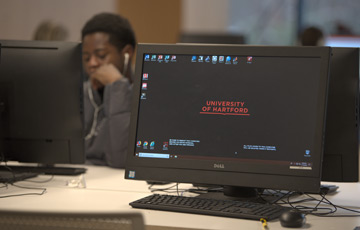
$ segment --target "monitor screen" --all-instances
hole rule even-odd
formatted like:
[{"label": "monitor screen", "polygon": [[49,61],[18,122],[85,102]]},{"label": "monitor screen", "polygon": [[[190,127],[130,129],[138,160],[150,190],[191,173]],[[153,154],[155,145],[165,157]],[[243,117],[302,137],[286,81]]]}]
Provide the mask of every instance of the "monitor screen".
[{"label": "monitor screen", "polygon": [[318,191],[320,187],[324,129],[330,47],[283,47],[208,45],[149,45],[143,44],[138,47],[135,78],[129,152],[128,152],[125,178],[131,179],[196,183],[262,188],[285,189],[293,191]]},{"label": "monitor screen", "polygon": [[357,182],[359,178],[359,126],[358,128],[359,118],[359,48],[332,48],[332,54],[330,64],[330,77],[325,138],[325,141],[322,180],[326,181],[347,182]]},{"label": "monitor screen", "polygon": [[81,44],[77,42],[24,41],[0,40],[1,45],[0,70],[0,94],[1,116],[1,152],[2,160],[48,164],[63,163],[83,163],[85,159],[83,143],[82,104],[82,73]]}]

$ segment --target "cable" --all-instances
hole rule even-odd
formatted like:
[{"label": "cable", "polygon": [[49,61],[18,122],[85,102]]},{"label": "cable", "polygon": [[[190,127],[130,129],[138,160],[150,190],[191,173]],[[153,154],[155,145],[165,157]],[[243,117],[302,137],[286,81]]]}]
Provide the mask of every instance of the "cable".
[{"label": "cable", "polygon": [[[261,198],[261,199],[267,203],[272,204],[277,204],[278,202],[279,201],[286,197],[288,197],[292,195],[294,193],[291,191],[284,192],[280,190],[275,190],[267,189],[257,195]],[[270,202],[264,198],[267,197],[278,197],[274,200],[271,200]],[[266,192],[270,194],[268,194],[264,193]]]},{"label": "cable", "polygon": [[268,230],[269,229],[267,224],[267,220],[265,218],[261,218],[260,221],[262,224],[262,230]]},{"label": "cable", "polygon": [[[293,208],[305,214],[306,215],[312,215],[320,217],[359,217],[360,215],[360,211],[354,210],[356,209],[360,209],[360,207],[356,207],[355,209],[352,209],[337,205],[334,204],[326,198],[326,194],[319,194],[321,197],[321,199],[318,199],[308,194],[305,194],[308,198],[292,202],[291,200],[290,202],[290,197],[291,196],[287,197],[287,202],[282,201],[285,202],[283,203],[289,205]],[[313,207],[311,207],[303,205],[293,205],[295,204],[304,202],[308,202],[309,201],[317,201],[318,203]],[[337,209],[342,209],[351,212],[355,213],[359,213],[359,215],[354,214],[350,214],[346,215],[347,214],[339,215],[333,215],[339,210]],[[320,207],[321,204],[329,205],[331,207]]]},{"label": "cable", "polygon": [[157,192],[175,193],[179,194],[179,191],[187,191],[185,190],[179,190],[178,185],[180,184],[178,183],[175,184],[170,186],[171,187],[161,188],[157,188],[153,189],[153,187],[156,185],[150,185],[148,188],[152,193]]},{"label": "cable", "polygon": [[[321,200],[322,202],[323,203],[333,206],[336,209],[334,210],[341,209],[351,212],[358,213],[360,214],[360,211],[356,211],[358,210],[348,208],[333,204],[332,202],[327,199],[326,199],[325,195],[321,195],[323,199]],[[330,217],[359,217],[360,215],[330,215],[332,216],[327,216]],[[326,202],[323,201],[322,200],[326,200]],[[337,211],[332,212],[334,213]],[[359,210],[360,208],[360,207],[358,208]]]},{"label": "cable", "polygon": [[[38,193],[32,192],[28,193],[16,194],[12,195],[0,196],[0,198],[6,198],[22,196],[33,195],[41,195],[46,194],[44,193],[48,190],[45,188],[29,187],[22,186],[13,184],[9,184],[15,187],[21,188],[23,189],[36,190],[40,190],[42,191]],[[4,185],[6,186],[0,187],[2,188],[6,187],[7,189],[8,185]]]}]

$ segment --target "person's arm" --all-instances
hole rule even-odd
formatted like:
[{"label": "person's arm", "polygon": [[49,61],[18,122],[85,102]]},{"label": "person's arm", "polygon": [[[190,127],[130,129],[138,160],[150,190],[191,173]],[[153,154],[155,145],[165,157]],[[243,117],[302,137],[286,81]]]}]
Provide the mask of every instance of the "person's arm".
[{"label": "person's arm", "polygon": [[103,123],[104,127],[100,127],[105,131],[104,135],[108,137],[105,140],[104,147],[104,151],[106,164],[112,167],[123,168],[125,165],[125,161],[127,153],[129,134],[129,128],[130,124],[132,87],[127,79],[123,78],[111,84],[105,86],[104,96],[103,101],[103,106],[104,118],[107,121]]}]

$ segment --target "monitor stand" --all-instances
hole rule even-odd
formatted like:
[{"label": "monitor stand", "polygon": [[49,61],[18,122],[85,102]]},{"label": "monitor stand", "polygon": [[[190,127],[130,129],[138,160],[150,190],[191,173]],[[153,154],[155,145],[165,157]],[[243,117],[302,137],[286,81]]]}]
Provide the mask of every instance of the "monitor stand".
[{"label": "monitor stand", "polygon": [[70,167],[60,167],[52,165],[43,165],[33,166],[13,165],[9,165],[5,166],[0,166],[0,171],[4,171],[5,170],[9,171],[8,168],[16,172],[25,172],[50,175],[79,175],[85,173],[87,169],[86,168]]},{"label": "monitor stand", "polygon": [[[228,186],[223,186],[223,190],[212,191],[210,190],[206,193],[198,195],[198,197],[211,199],[226,200],[236,200],[253,202],[260,203],[275,203],[280,200],[286,198],[291,195],[295,195],[293,192],[285,191],[281,191],[272,193],[267,191],[266,189],[252,188],[248,187]],[[337,192],[338,186],[332,185],[321,185],[320,192],[315,194],[321,194],[325,195]],[[299,194],[295,192],[295,194],[301,195]]]},{"label": "monitor stand", "polygon": [[286,193],[270,193],[266,192],[266,190],[258,188],[241,187],[235,186],[223,186],[223,190],[221,191],[212,192],[211,189],[208,193],[201,194],[197,197],[212,199],[225,200],[233,200],[246,201],[260,203],[275,203],[279,200],[286,197],[292,193],[287,194]]}]

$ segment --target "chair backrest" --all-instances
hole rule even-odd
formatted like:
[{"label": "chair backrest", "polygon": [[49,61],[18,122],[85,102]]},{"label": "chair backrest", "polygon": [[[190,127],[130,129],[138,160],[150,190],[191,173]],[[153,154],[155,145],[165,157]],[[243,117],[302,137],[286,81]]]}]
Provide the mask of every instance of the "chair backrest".
[{"label": "chair backrest", "polygon": [[77,213],[53,212],[49,213],[41,212],[32,212],[6,211],[2,210],[0,213],[0,229],[3,230],[77,230],[145,230],[145,227],[142,213],[122,212],[113,213],[115,212],[97,213]]}]

